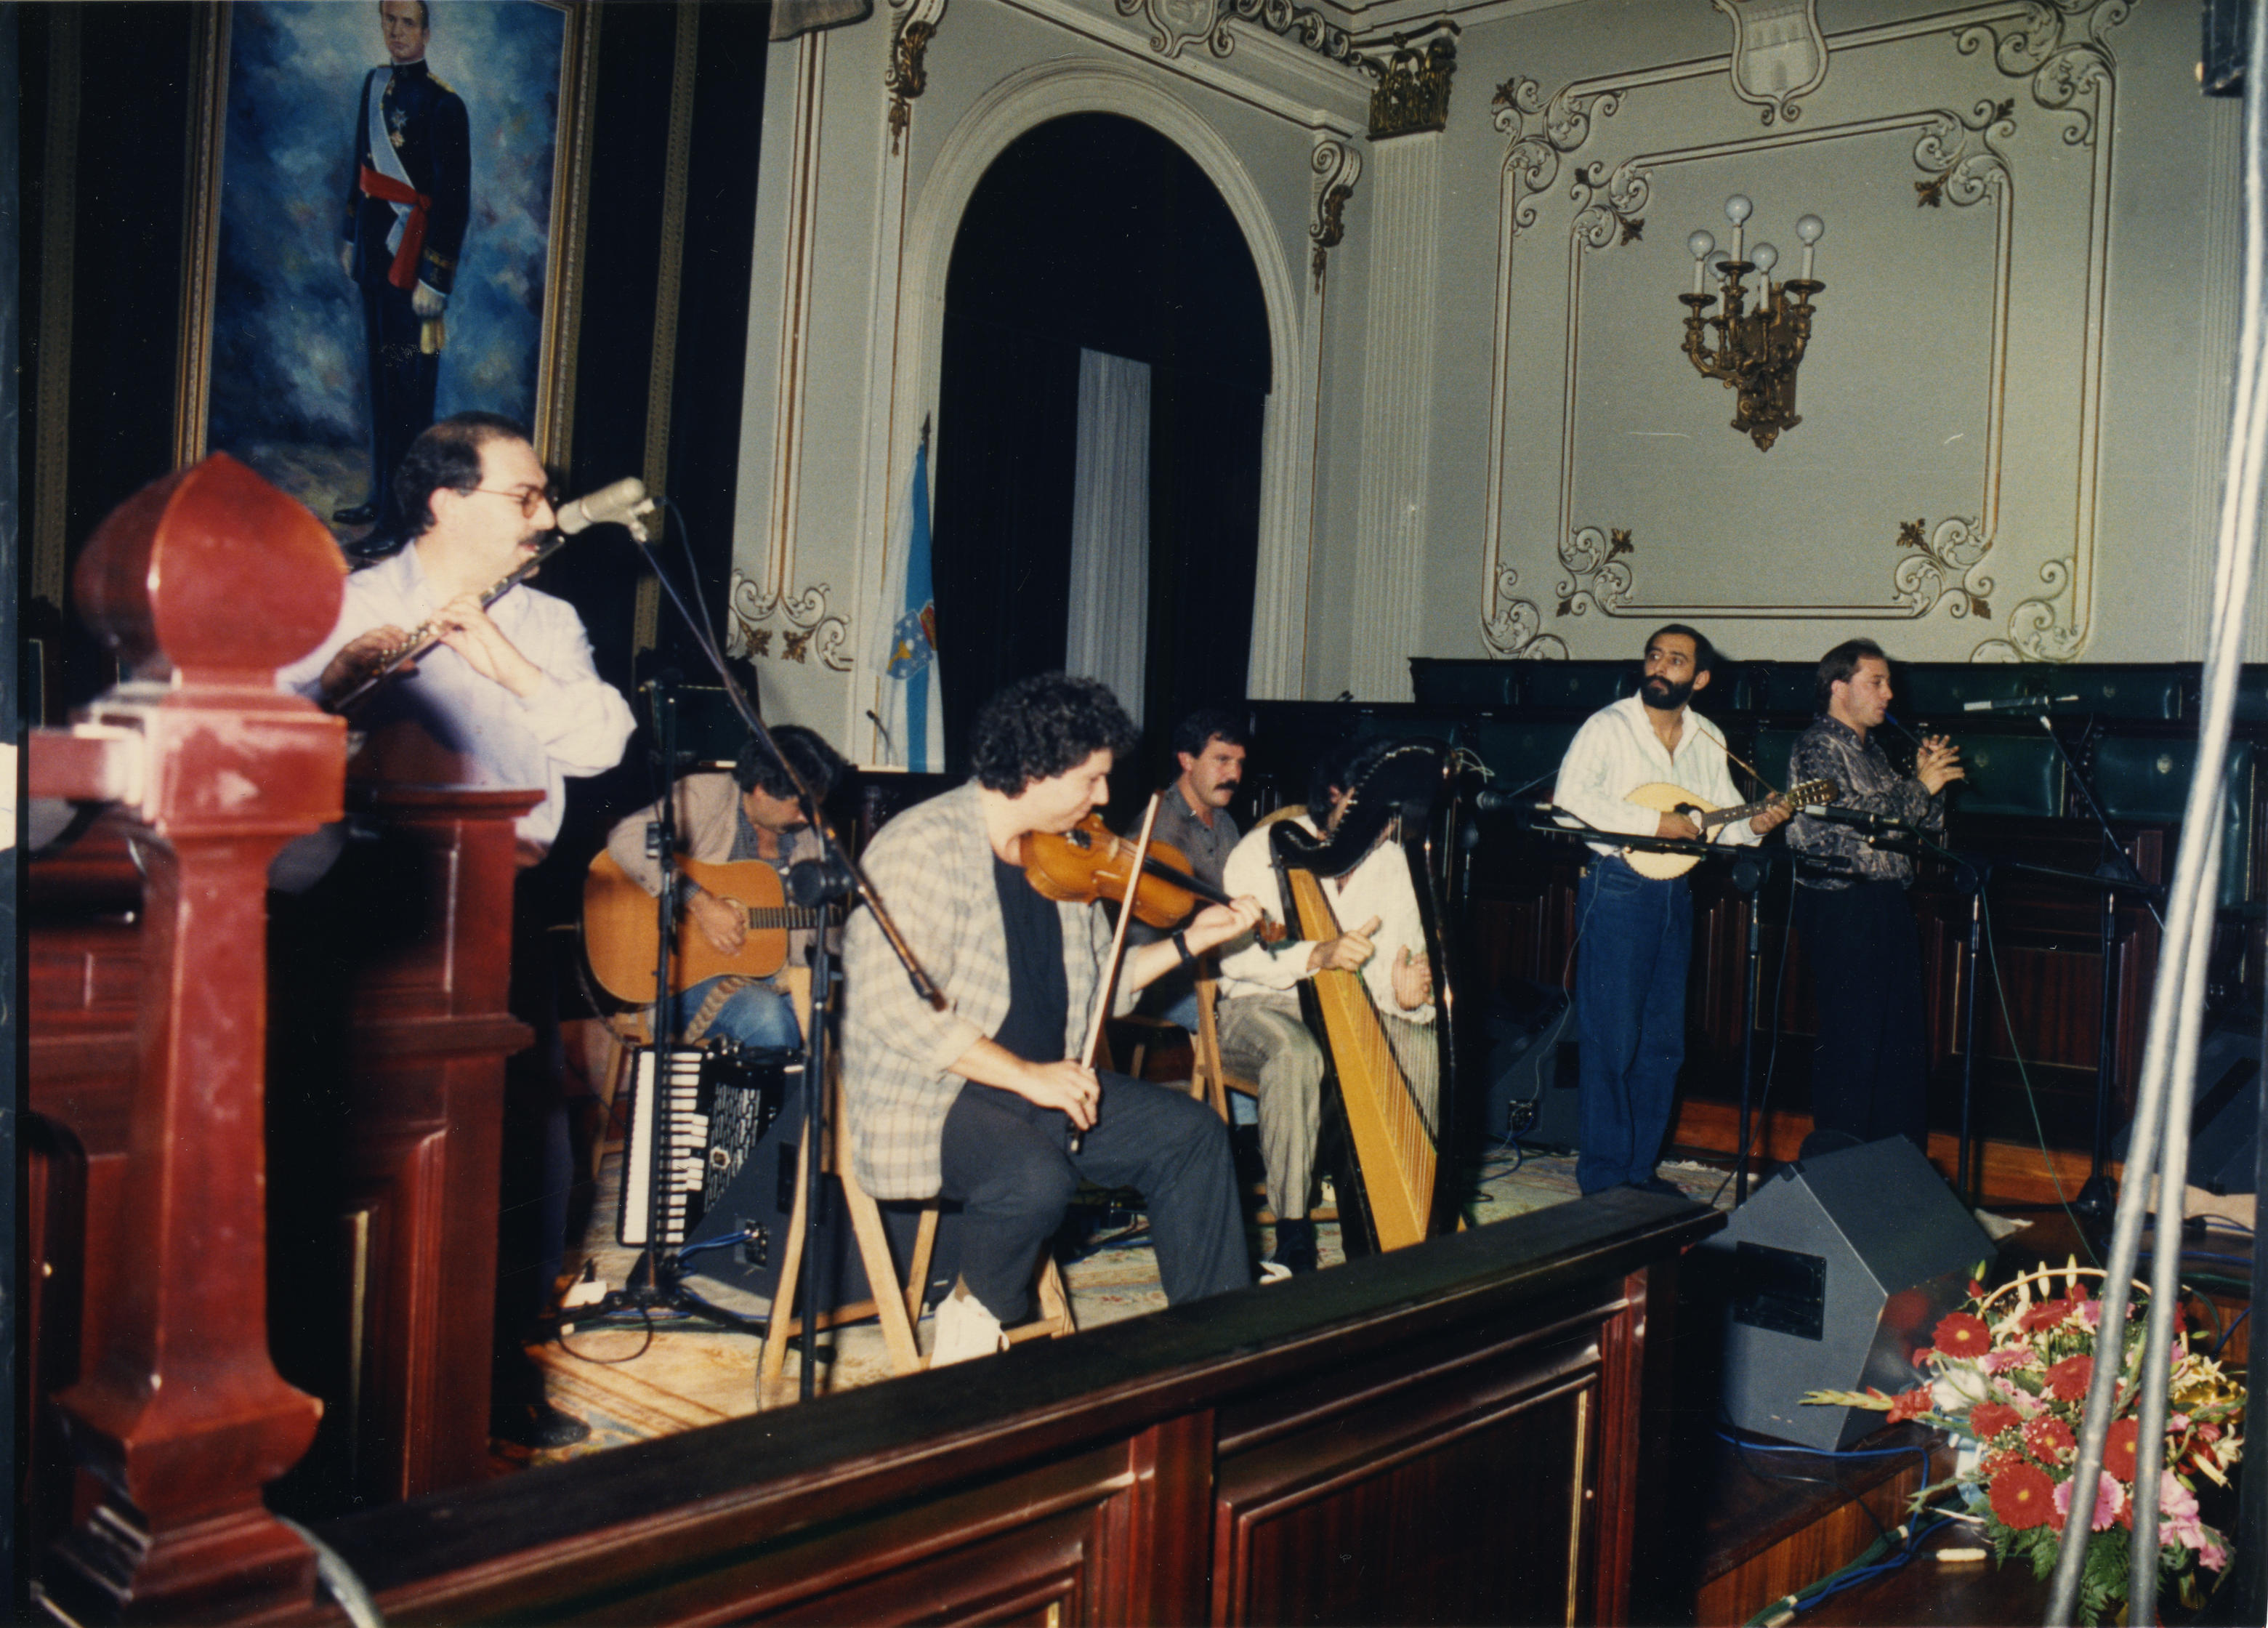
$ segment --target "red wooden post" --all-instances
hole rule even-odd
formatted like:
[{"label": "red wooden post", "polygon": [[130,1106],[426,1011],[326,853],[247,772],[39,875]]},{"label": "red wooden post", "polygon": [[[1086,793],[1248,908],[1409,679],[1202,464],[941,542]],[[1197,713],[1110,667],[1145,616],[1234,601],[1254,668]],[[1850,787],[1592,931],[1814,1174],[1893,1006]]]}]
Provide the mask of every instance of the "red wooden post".
[{"label": "red wooden post", "polygon": [[286,1384],[273,1369],[267,1342],[264,1120],[266,867],[283,843],[342,814],[344,724],[273,688],[274,669],[312,649],[336,620],[344,571],[330,536],[310,512],[223,453],[147,487],[107,519],[79,560],[75,587],[85,618],[117,652],[130,677],[97,703],[76,731],[36,733],[30,762],[33,794],[122,798],[144,868],[145,1001],[141,1012],[117,1299],[88,1375],[59,1398],[81,1471],[80,1521],[48,1557],[40,1587],[71,1617],[152,1619],[313,1598],[313,1555],[261,1506],[261,1488],[307,1450],[320,1404]]}]

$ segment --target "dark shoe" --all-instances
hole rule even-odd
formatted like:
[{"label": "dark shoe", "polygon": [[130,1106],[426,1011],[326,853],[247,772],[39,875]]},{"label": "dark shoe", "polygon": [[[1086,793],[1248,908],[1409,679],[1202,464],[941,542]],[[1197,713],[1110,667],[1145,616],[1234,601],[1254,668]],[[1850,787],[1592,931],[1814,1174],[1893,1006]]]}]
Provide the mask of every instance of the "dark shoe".
[{"label": "dark shoe", "polygon": [[335,523],[349,526],[362,526],[374,523],[379,517],[379,506],[374,501],[367,501],[359,505],[335,510],[332,517]]},{"label": "dark shoe", "polygon": [[511,1406],[491,1411],[490,1435],[497,1440],[531,1449],[555,1449],[580,1442],[590,1437],[590,1426],[585,1422],[544,1402]]},{"label": "dark shoe", "polygon": [[1306,1219],[1279,1219],[1277,1225],[1276,1246],[1270,1258],[1273,1263],[1295,1275],[1315,1271],[1320,1265],[1314,1222]]},{"label": "dark shoe", "polygon": [[1658,1175],[1649,1177],[1641,1182],[1631,1182],[1627,1184],[1638,1191],[1684,1199],[1687,1196],[1682,1189]]}]

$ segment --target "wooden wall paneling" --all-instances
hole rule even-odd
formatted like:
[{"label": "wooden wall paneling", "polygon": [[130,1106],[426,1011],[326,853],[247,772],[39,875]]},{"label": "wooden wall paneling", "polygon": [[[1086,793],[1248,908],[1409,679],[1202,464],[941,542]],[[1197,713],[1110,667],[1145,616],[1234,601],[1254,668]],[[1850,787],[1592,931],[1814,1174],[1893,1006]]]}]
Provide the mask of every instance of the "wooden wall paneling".
[{"label": "wooden wall paneling", "polygon": [[[372,1587],[388,1621],[1047,1620],[1201,1621],[1229,1559],[1213,1537],[1239,1488],[1284,1488],[1321,1529],[1317,1557],[1354,1554],[1371,1569],[1350,1584],[1336,1562],[1293,1578],[1325,1620],[1565,1620],[1577,1394],[1597,1393],[1586,1428],[1641,1405],[1627,1388],[1632,1363],[1602,1366],[1602,1326],[1632,1305],[1628,1280],[1720,1223],[1700,1207],[1619,1192],[1457,1234],[1276,1288],[1230,1295],[1013,1352],[982,1367],[926,1374],[326,1523],[321,1533]],[[1383,1609],[1374,1603],[1381,1565],[1397,1579]]]}]

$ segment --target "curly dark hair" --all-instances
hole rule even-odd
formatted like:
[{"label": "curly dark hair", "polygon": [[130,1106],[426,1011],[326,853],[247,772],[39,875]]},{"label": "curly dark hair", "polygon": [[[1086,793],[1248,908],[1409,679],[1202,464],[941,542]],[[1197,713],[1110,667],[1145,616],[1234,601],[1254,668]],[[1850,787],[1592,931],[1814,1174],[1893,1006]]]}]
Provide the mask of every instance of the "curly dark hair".
[{"label": "curly dark hair", "polygon": [[[800,726],[787,725],[770,729],[770,737],[817,800],[824,801],[846,766],[844,760],[817,733]],[[740,748],[733,773],[742,792],[759,789],[775,799],[792,800],[797,794],[794,783],[757,737],[751,734]]]},{"label": "curly dark hair", "polygon": [[1012,797],[1020,794],[1031,783],[1064,774],[1100,749],[1123,758],[1138,744],[1138,732],[1108,687],[1093,679],[1051,671],[1019,681],[994,695],[981,710],[972,731],[969,756],[976,777],[983,787]]},{"label": "curly dark hair", "polygon": [[1251,737],[1243,715],[1224,707],[1202,707],[1189,713],[1174,730],[1170,747],[1174,753],[1201,757],[1209,741],[1218,739],[1226,745],[1249,748]]},{"label": "curly dark hair", "polygon": [[400,535],[406,541],[420,537],[437,523],[430,503],[432,492],[445,488],[466,495],[479,487],[482,477],[482,447],[494,439],[514,439],[533,443],[527,429],[511,418],[493,413],[468,410],[438,421],[419,434],[405,452],[393,480],[394,521]]}]

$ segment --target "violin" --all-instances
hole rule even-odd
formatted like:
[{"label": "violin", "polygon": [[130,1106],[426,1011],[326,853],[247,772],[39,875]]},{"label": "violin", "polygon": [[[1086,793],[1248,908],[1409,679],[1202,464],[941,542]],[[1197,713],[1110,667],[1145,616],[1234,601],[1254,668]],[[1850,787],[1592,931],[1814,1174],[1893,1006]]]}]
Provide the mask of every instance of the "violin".
[{"label": "violin", "polygon": [[[1110,832],[1098,811],[1069,833],[1027,832],[1023,839],[1026,879],[1042,896],[1059,902],[1093,902],[1103,897],[1123,904],[1136,844]],[[1155,928],[1170,928],[1186,918],[1203,902],[1231,905],[1230,896],[1190,873],[1185,855],[1169,844],[1153,842],[1147,850],[1132,906],[1136,918]],[[1277,943],[1287,935],[1285,924],[1263,918],[1253,930],[1263,943]]]}]

